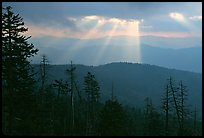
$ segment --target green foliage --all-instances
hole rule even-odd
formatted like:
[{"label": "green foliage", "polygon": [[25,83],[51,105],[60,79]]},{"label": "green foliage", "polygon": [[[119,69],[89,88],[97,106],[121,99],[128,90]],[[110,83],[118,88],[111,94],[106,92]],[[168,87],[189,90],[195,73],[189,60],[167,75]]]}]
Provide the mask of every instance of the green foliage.
[{"label": "green foliage", "polygon": [[103,108],[102,109],[101,113],[100,128],[100,135],[105,136],[116,136],[127,135],[126,120],[126,114],[121,104],[119,104],[117,100],[113,101],[111,100],[107,100]]},{"label": "green foliage", "polygon": [[86,110],[87,108],[86,115],[86,135],[97,135],[98,133],[98,115],[98,108],[97,108],[99,100],[100,94],[99,92],[100,88],[98,83],[95,78],[96,77],[89,72],[88,72],[86,76],[84,78],[84,89],[87,95],[87,105]]},{"label": "green foliage", "polygon": [[162,135],[162,123],[160,117],[160,115],[156,110],[152,102],[151,98],[147,98],[149,97],[145,98],[145,106],[144,115],[145,117],[144,122],[145,120],[144,128],[145,132],[144,130],[144,135],[156,136],[157,135]]},{"label": "green foliage", "polygon": [[98,101],[100,94],[99,92],[100,88],[97,81],[96,80],[94,75],[93,75],[89,72],[88,71],[87,76],[84,77],[85,92],[87,93],[87,101],[96,102]]}]

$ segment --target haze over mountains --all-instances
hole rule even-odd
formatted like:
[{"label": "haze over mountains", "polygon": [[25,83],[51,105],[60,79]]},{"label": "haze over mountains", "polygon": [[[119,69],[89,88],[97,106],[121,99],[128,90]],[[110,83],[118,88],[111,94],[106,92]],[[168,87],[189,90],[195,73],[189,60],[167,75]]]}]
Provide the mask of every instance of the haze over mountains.
[{"label": "haze over mountains", "polygon": [[[202,93],[202,79],[200,73],[195,73],[164,68],[156,66],[143,64],[121,63],[113,63],[99,66],[92,67],[94,66],[75,65],[76,69],[75,73],[77,82],[82,95],[84,95],[83,87],[84,77],[88,71],[94,74],[96,78],[99,83],[101,90],[101,100],[104,101],[110,98],[111,94],[112,86],[112,81],[114,85],[114,94],[121,103],[132,106],[142,107],[144,103],[144,99],[147,97],[151,97],[153,101],[157,108],[160,108],[162,95],[164,94],[167,81],[167,79],[171,76],[175,81],[176,86],[182,79],[184,85],[187,86],[188,92],[188,105],[192,110],[196,105],[201,115],[202,103],[202,97],[200,96]],[[55,79],[60,80],[58,79],[68,80],[69,78],[65,70],[69,68],[69,65],[51,65],[48,70],[48,82],[53,83]],[[36,71],[39,70],[39,66],[35,66]]]},{"label": "haze over mountains", "polygon": [[[46,54],[51,64],[66,64],[72,60],[75,64],[91,65],[95,66],[115,62],[129,62],[136,63],[139,61],[135,61],[135,58],[128,58],[128,53],[125,48],[131,47],[135,47],[134,43],[129,44],[128,42],[132,42],[136,41],[134,37],[117,37],[111,38],[107,44],[107,38],[89,40],[83,39],[73,39],[57,38],[50,39],[50,37],[44,37],[37,40],[33,39],[32,41],[36,47],[40,49],[39,55],[33,58],[33,63],[38,64],[40,60],[42,54]],[[154,65],[170,68],[195,72],[202,73],[202,48],[199,44],[200,39],[192,38],[188,40],[180,38],[171,39],[165,38],[158,43],[158,45],[152,45],[149,43],[155,44],[158,38],[154,37],[141,37],[141,43],[139,49],[138,47],[139,53],[140,59],[139,63],[149,64]],[[179,49],[178,42],[180,42],[180,47],[184,47]],[[183,45],[185,41],[190,44]],[[192,45],[193,42],[194,44],[197,40],[197,45]],[[135,51],[136,55],[138,52]],[[172,47],[169,45],[172,44]],[[42,39],[42,41],[38,40]]]},{"label": "haze over mountains", "polygon": [[100,2],[78,3],[71,2],[49,3],[3,2],[2,7],[2,101],[2,130],[5,135],[9,135],[76,136],[178,136],[202,136],[202,11],[202,3],[194,2],[177,3],[150,2],[118,3]]},{"label": "haze over mountains", "polygon": [[202,49],[201,47],[197,47],[178,49],[172,49],[156,48],[151,46],[145,45],[144,44],[141,48],[142,57],[142,62],[144,63],[161,66],[165,67],[170,68],[176,69],[189,71],[194,72],[202,73]]},{"label": "haze over mountains", "polygon": [[[134,49],[138,40],[133,37],[118,36],[110,38],[106,37],[98,39],[93,39],[89,40],[85,39],[78,39],[56,38],[50,39],[50,37],[46,37],[38,38],[38,42],[35,38],[31,41],[42,51],[33,60],[34,63],[39,64],[41,60],[40,55],[45,54],[47,57],[50,64],[52,64],[49,73],[51,77],[48,82],[52,83],[56,79],[62,79],[66,80],[68,76],[64,73],[67,68],[71,60],[72,60],[74,64],[78,64],[77,67],[76,74],[79,86],[83,86],[83,78],[88,71],[92,72],[98,80],[101,87],[103,101],[110,98],[111,87],[113,81],[116,95],[121,102],[129,105],[136,106],[143,105],[145,97],[151,97],[158,108],[161,103],[161,97],[164,91],[167,80],[171,75],[174,78],[177,84],[181,79],[189,90],[189,103],[194,107],[196,104],[201,112],[201,98],[202,84],[201,74],[202,72],[202,50],[201,43],[199,38],[189,38],[188,40],[185,38],[163,38],[158,41],[159,37],[145,36],[139,40],[140,46],[136,49],[135,54],[139,54],[140,62],[142,64],[130,64],[131,63],[135,63],[135,57],[130,57],[126,49]],[[126,63],[118,63],[121,62],[129,62],[129,64]],[[134,55],[134,51],[132,51]]]}]

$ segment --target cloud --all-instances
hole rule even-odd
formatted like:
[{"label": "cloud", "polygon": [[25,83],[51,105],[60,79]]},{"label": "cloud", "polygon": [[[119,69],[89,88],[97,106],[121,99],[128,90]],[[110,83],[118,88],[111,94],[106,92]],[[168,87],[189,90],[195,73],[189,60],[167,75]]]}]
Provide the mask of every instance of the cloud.
[{"label": "cloud", "polygon": [[76,17],[70,17],[66,18],[70,21],[71,21],[75,22],[76,26],[81,29],[90,29],[96,26],[100,30],[102,30],[108,27],[110,29],[116,25],[118,29],[124,29],[130,26],[138,25],[138,24],[143,22],[145,20],[143,19],[140,20],[136,19],[129,19],[127,20],[119,18],[112,18],[103,16],[91,15],[90,16]]},{"label": "cloud", "polygon": [[202,20],[202,16],[192,16],[188,18],[191,20]]},{"label": "cloud", "polygon": [[131,31],[123,30],[114,30],[116,31],[108,30],[98,30],[97,28],[89,30],[90,31],[84,30],[78,31],[74,31],[68,28],[64,29],[60,28],[55,28],[47,26],[43,26],[37,25],[37,26],[33,24],[29,24],[27,25],[29,29],[27,33],[26,31],[26,35],[30,35],[33,37],[40,37],[47,36],[59,38],[67,38],[86,39],[96,39],[109,36],[115,37],[113,36],[151,36],[166,37],[170,38],[170,37],[174,38],[197,37],[197,34],[195,33],[183,32],[143,32],[135,33],[134,31],[130,30]]},{"label": "cloud", "polygon": [[[60,38],[67,38],[86,39],[96,39],[104,37],[125,36],[146,36],[171,37],[179,38],[192,37],[196,37],[198,36],[194,33],[174,31],[155,31],[151,32],[150,30],[154,27],[150,25],[141,25],[144,21],[144,19],[129,19],[129,20],[118,18],[112,18],[101,16],[93,15],[89,15],[91,16],[73,17],[67,17],[68,22],[72,22],[73,26],[78,29],[72,29],[72,26],[67,25],[62,28],[63,27],[57,26],[52,26],[45,24],[38,24],[28,23],[28,26],[29,30],[26,35],[30,35],[33,37],[37,37],[50,36]],[[169,15],[173,18],[177,19],[182,20],[183,17],[182,14],[176,13],[172,13]],[[145,29],[149,29],[149,31],[147,32],[143,30]],[[141,28],[141,31],[138,29]]]},{"label": "cloud", "polygon": [[42,26],[28,25],[29,30],[26,34],[26,35],[34,37],[39,37],[48,36],[60,38],[68,38],[85,39],[95,39],[104,37],[108,36],[112,36],[129,35],[135,35],[129,32],[120,31],[112,32],[111,30],[101,31],[103,30],[92,29],[89,31],[83,31],[85,30],[77,31],[73,31],[69,29],[67,29],[55,28]]},{"label": "cloud", "polygon": [[185,19],[184,15],[180,13],[176,12],[172,12],[170,13],[169,14],[169,15],[172,19],[183,22]]},{"label": "cloud", "polygon": [[26,27],[28,27],[28,32],[24,33],[27,35],[31,35],[33,37],[39,37],[48,36],[59,37],[63,37],[63,32],[66,32],[61,29],[54,28],[43,25],[28,23],[27,22]]},{"label": "cloud", "polygon": [[[140,29],[144,31],[148,29],[148,30],[163,31],[187,31],[187,29],[176,22],[171,21],[172,18],[169,18],[168,13],[173,12],[181,13],[184,15],[188,15],[188,17],[196,15],[202,15],[202,3],[194,2],[158,2],[154,3],[150,2],[122,2],[124,3],[116,2],[109,2],[111,3],[103,2],[70,2],[60,2],[50,3],[36,2],[32,3],[20,2],[6,2],[2,3],[3,7],[7,5],[12,6],[15,13],[19,13],[24,19],[25,23],[30,22],[34,24],[46,24],[46,26],[51,26],[55,27],[56,25],[63,28],[67,27],[74,30],[80,29],[89,30],[98,22],[100,29],[107,30],[111,29],[115,25],[111,23],[107,23],[107,20],[114,18],[127,21],[131,19],[140,20],[140,24],[148,26],[153,26],[153,28],[141,27]],[[84,17],[88,17],[83,22],[81,21],[76,27],[76,20],[79,21]],[[117,29],[126,29],[125,24],[123,28],[119,23]],[[195,23],[201,23],[191,20],[193,24],[198,25]],[[68,21],[68,17],[73,18]],[[146,20],[142,23],[142,19]],[[201,24],[198,28],[201,29]],[[101,16],[103,18],[97,18]],[[90,17],[86,15],[91,15]]]},{"label": "cloud", "polygon": [[[69,25],[63,27],[47,24],[38,24],[28,23],[28,26],[29,30],[27,34],[28,35],[30,35],[34,37],[51,36],[56,37],[75,38],[88,39],[96,38],[108,36],[129,35],[136,35],[139,30],[139,25],[141,21],[143,23],[143,19],[140,21],[141,20],[131,19],[127,20],[118,18],[110,18],[101,16],[91,15],[92,16],[74,17],[67,17],[68,23],[71,22],[75,25],[69,26]],[[73,26],[76,28],[77,29],[73,29]],[[116,29],[113,31],[114,27]]]}]

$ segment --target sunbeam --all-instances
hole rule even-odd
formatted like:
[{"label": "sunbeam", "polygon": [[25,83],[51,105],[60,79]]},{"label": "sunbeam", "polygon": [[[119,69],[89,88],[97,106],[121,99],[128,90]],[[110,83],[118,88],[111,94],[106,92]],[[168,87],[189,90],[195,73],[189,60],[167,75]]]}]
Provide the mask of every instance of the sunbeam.
[{"label": "sunbeam", "polygon": [[[88,46],[84,47],[83,44],[84,46],[86,42],[87,43],[91,41],[91,40],[88,39],[94,34],[92,33],[98,33],[95,31],[103,25],[103,23],[99,21],[97,22],[96,22],[95,26],[90,29],[90,32],[89,30],[86,34],[85,32],[86,35],[82,38],[81,39],[83,40],[79,41],[72,46],[67,49],[67,52],[64,53],[67,54],[63,56],[67,58],[65,59],[72,59],[79,51],[80,50],[84,50],[82,49],[88,48]],[[88,21],[84,22],[83,21],[83,25],[85,25],[89,23]],[[80,25],[82,25],[81,23]]]},{"label": "sunbeam", "polygon": [[95,59],[94,64],[98,64],[103,56],[104,56],[104,54],[107,49],[110,45],[110,42],[115,32],[118,27],[118,23],[115,23],[115,24],[111,30],[106,40],[103,45],[100,46],[100,51]]},{"label": "sunbeam", "polygon": [[141,55],[140,48],[140,41],[139,26],[139,22],[137,21],[133,21],[135,22],[131,22],[127,29],[130,35],[134,37],[127,38],[127,44],[124,49],[125,50],[124,53],[124,60],[125,58],[128,62],[139,63],[141,62],[141,57],[140,53]]},{"label": "sunbeam", "polygon": [[[79,20],[77,19],[75,20],[78,26],[81,31],[81,36],[78,42],[77,42],[73,45],[68,47],[67,50],[63,56],[67,59],[72,59],[78,54],[89,47],[92,47],[94,43],[94,39],[93,38],[101,37],[105,38],[104,42],[98,44],[98,50],[95,50],[95,53],[93,53],[94,58],[89,62],[91,62],[95,65],[99,65],[102,61],[109,59],[111,62],[122,61],[137,63],[141,63],[140,54],[139,22],[140,23],[138,20],[126,20],[115,18],[108,18],[97,16],[85,16]],[[117,36],[123,36],[122,37],[120,37],[126,41],[121,41],[122,43],[115,41],[111,40]],[[90,28],[88,32],[87,31],[86,33],[87,29],[83,30],[84,26]],[[103,58],[105,54],[108,56],[104,57],[108,59]],[[92,43],[92,45],[87,45],[88,43]],[[127,38],[127,40],[126,40],[123,38]]]}]

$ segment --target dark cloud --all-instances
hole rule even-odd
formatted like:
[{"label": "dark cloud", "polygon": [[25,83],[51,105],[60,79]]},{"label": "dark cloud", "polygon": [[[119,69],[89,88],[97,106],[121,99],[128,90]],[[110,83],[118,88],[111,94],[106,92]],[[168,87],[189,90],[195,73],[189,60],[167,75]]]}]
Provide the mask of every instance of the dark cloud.
[{"label": "dark cloud", "polygon": [[[77,29],[81,29],[76,27],[76,23],[68,19],[68,17],[80,17],[90,15],[94,15],[108,17],[112,18],[133,19],[144,19],[144,23],[141,25],[152,26],[151,31],[187,31],[188,29],[177,22],[169,18],[168,14],[171,12],[180,12],[186,16],[186,17],[191,16],[197,16],[202,15],[202,3],[198,2],[116,2],[58,2],[3,2],[3,6],[9,5],[12,6],[15,13],[18,13],[24,18],[25,22],[30,22],[34,24],[39,25],[37,24],[55,27],[62,28],[62,29],[67,27],[73,30],[77,31]],[[198,22],[191,22],[197,25],[199,24],[199,28],[203,28]],[[104,26],[104,30],[108,27]]]},{"label": "dark cloud", "polygon": [[187,16],[202,15],[202,3],[184,2],[116,2],[58,2],[3,2],[3,6],[9,5],[13,7],[14,12],[19,13],[23,17],[25,21],[31,22],[35,24],[42,24],[50,26],[55,26],[65,28],[63,27],[68,27],[74,30],[78,30],[74,22],[66,19],[69,17],[80,17],[90,15],[94,15],[108,17],[112,18],[133,19],[143,19],[145,20],[144,24],[153,26],[153,29],[157,29],[157,26],[159,26],[159,29],[164,31],[168,29],[175,31],[179,29],[184,32],[185,28],[168,18],[168,12],[180,12]]}]

